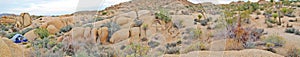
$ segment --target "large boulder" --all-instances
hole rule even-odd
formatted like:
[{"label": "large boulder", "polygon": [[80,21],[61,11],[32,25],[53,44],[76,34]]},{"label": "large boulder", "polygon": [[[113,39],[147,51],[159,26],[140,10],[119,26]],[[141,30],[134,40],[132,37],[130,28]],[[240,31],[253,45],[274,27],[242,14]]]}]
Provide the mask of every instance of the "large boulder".
[{"label": "large boulder", "polygon": [[97,41],[97,37],[98,31],[97,30],[99,29],[95,28],[92,28],[90,37],[94,40],[91,42],[96,43]]},{"label": "large boulder", "polygon": [[141,31],[140,27],[134,27],[130,29],[130,36],[133,37],[139,37],[140,31]]},{"label": "large boulder", "polygon": [[20,15],[22,18],[22,20],[20,20],[23,26],[23,27],[27,27],[27,26],[31,25],[32,21],[32,19],[29,14],[30,13],[21,13]]},{"label": "large boulder", "polygon": [[26,37],[29,41],[33,41],[34,39],[40,37],[36,34],[35,34],[34,30],[35,31],[35,29],[30,31],[26,33],[25,32],[24,37]]},{"label": "large boulder", "polygon": [[[24,52],[24,48],[19,45],[14,43],[14,42],[7,38],[3,38],[2,40],[8,45],[12,53],[11,53],[13,57],[24,57],[24,53],[28,53],[26,52]],[[27,54],[27,56],[28,56],[28,55]],[[26,56],[25,55],[25,57],[26,57]]]},{"label": "large boulder", "polygon": [[103,44],[108,44],[107,40],[108,42],[108,36],[109,32],[108,31],[108,27],[102,27],[102,28],[98,30],[98,35],[100,39],[100,42]]},{"label": "large boulder", "polygon": [[80,27],[77,27],[73,28],[71,32],[72,38],[72,40],[77,41],[84,41],[84,32],[85,28]]},{"label": "large boulder", "polygon": [[129,29],[122,29],[117,31],[112,35],[111,39],[110,37],[110,42],[113,43],[117,43],[122,41],[128,39],[129,35]]},{"label": "large boulder", "polygon": [[129,22],[133,20],[130,18],[124,17],[120,17],[116,19],[116,23],[122,26],[123,25],[128,24],[126,23],[131,23]]},{"label": "large boulder", "polygon": [[61,29],[63,27],[67,25],[64,23],[59,19],[54,19],[48,22],[47,23],[48,27],[50,25],[54,25],[57,29]]},{"label": "large boulder", "polygon": [[58,32],[59,32],[59,28],[58,30],[55,26],[51,25],[50,25],[47,27],[47,31],[48,30],[50,34],[54,34]]},{"label": "large boulder", "polygon": [[88,27],[84,29],[84,38],[87,40],[91,40],[90,36],[91,34],[91,29],[92,28]]},{"label": "large boulder", "polygon": [[0,38],[0,49],[1,53],[0,51],[0,57],[12,57],[12,55],[11,51],[9,47],[5,42],[5,41],[2,40],[2,38]]}]

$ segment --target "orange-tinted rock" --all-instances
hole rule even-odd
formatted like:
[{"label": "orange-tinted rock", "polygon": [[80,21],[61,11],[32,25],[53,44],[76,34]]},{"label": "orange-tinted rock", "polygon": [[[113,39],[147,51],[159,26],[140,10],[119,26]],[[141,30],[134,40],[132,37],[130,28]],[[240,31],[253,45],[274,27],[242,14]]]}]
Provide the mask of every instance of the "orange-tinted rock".
[{"label": "orange-tinted rock", "polygon": [[[108,29],[107,27],[102,27],[100,31],[98,29],[98,33],[100,40],[100,42],[103,44],[108,44],[107,39],[108,41],[108,32],[109,34]],[[100,33],[100,34],[99,35],[99,33]]]}]

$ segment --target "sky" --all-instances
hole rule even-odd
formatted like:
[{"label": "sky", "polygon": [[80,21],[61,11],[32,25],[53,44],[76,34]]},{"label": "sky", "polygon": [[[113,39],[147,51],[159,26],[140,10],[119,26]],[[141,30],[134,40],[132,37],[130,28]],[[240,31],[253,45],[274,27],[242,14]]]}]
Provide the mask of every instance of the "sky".
[{"label": "sky", "polygon": [[[117,4],[122,2],[131,1],[129,0],[0,0],[0,13],[4,13],[19,14],[23,12],[27,12],[31,14],[32,15],[55,15],[70,14],[77,11],[85,11],[98,10],[102,10],[109,6]],[[187,0],[190,1],[193,3],[210,2],[217,4],[224,4],[229,3],[232,1],[239,1],[237,0]],[[251,0],[249,1],[255,2],[259,0],[257,0]],[[244,0],[244,1],[248,1],[249,0]]]}]

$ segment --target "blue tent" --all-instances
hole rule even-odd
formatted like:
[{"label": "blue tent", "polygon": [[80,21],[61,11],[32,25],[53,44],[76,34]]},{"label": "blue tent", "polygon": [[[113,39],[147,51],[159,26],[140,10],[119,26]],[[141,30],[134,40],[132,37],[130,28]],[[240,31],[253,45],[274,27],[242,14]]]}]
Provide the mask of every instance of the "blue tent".
[{"label": "blue tent", "polygon": [[28,41],[27,38],[26,39],[23,35],[19,34],[14,35],[11,39],[12,41],[16,43],[27,42]]}]

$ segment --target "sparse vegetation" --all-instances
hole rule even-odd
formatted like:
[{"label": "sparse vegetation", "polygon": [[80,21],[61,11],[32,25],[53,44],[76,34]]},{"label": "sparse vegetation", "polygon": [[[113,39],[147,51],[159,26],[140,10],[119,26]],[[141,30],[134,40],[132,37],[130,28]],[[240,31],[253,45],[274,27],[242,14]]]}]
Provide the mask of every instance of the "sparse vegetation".
[{"label": "sparse vegetation", "polygon": [[134,53],[132,53],[125,56],[127,57],[144,57],[148,54],[149,50],[149,47],[144,46],[138,43],[135,44],[133,43],[131,44],[124,49],[128,49]]},{"label": "sparse vegetation", "polygon": [[23,35],[28,32],[34,29],[32,28],[27,28],[20,33]]},{"label": "sparse vegetation", "polygon": [[155,17],[158,19],[162,20],[166,23],[171,22],[171,17],[169,17],[169,15],[166,10],[161,9],[160,12],[156,13],[155,12]]},{"label": "sparse vegetation", "polygon": [[70,25],[68,25],[60,29],[60,32],[65,32],[63,33],[70,31],[73,27]]},{"label": "sparse vegetation", "polygon": [[[270,45],[265,45],[267,46],[273,46],[274,43],[274,46],[281,46],[286,42],[284,38],[282,36],[274,35],[271,35],[267,36],[267,37],[262,39],[263,41],[270,44]],[[272,44],[273,45],[271,45],[271,44]]]},{"label": "sparse vegetation", "polygon": [[34,31],[38,36],[39,34],[39,37],[43,39],[44,38],[48,37],[49,35],[49,34],[48,30],[41,28],[39,28]]}]

